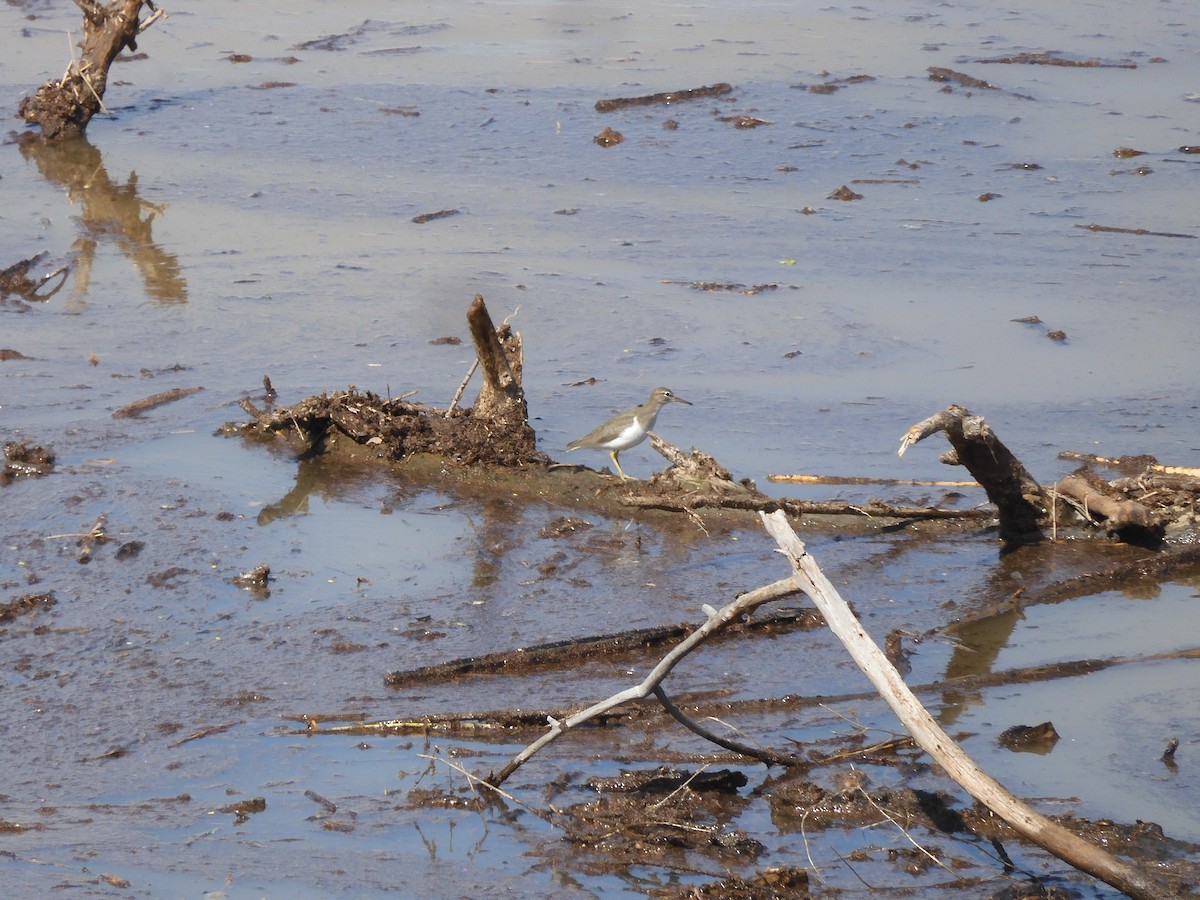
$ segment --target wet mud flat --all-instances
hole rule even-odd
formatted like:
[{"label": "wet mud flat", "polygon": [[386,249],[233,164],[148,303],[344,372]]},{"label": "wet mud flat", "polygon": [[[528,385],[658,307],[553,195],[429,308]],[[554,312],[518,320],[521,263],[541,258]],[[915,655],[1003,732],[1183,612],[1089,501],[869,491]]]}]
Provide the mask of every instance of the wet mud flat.
[{"label": "wet mud flat", "polygon": [[[661,382],[697,403],[660,425],[664,438],[706,451],[775,500],[794,500],[796,529],[943,727],[1017,793],[1091,839],[1195,883],[1194,571],[1154,563],[1188,548],[1186,527],[1155,548],[1071,532],[1002,554],[995,516],[974,488],[879,483],[947,480],[935,448],[894,455],[904,428],[953,402],[985,415],[1038,478],[1053,484],[1080,464],[1060,451],[1194,463],[1194,208],[1188,11],[1103,6],[1086,28],[1035,9],[748,11],[741,5],[639,10],[448,6],[403,20],[383,3],[357,14],[301,4],[287,14],[222,4],[172,13],[140,37],[83,143],[0,145],[1,229],[0,412],[7,462],[0,492],[0,638],[5,646],[0,714],[11,749],[0,805],[0,865],[13,892],[81,891],[100,896],[390,895],[422,882],[441,895],[711,895],[1114,896],[1114,891],[1013,838],[916,749],[803,599],[772,605],[688,660],[667,683],[675,706],[710,729],[789,758],[768,767],[690,733],[657,702],[635,703],[530,759],[497,797],[470,782],[500,768],[557,719],[631,684],[716,607],[786,571],[752,513],[685,502],[647,477],[663,465],[645,444],[620,457],[638,484],[555,464],[566,442]],[[527,335],[525,383],[541,461],[492,475],[421,453],[380,465],[366,417],[382,406],[443,407],[474,355],[461,344],[463,300],[481,291]],[[282,410],[323,395],[352,400],[332,453],[271,436],[271,448],[214,434],[268,400],[267,373]],[[30,3],[0,73],[8,107],[63,70],[62,38],[79,14]],[[864,475],[863,484],[770,482],[769,473]],[[950,519],[885,511],[976,508]]]}]

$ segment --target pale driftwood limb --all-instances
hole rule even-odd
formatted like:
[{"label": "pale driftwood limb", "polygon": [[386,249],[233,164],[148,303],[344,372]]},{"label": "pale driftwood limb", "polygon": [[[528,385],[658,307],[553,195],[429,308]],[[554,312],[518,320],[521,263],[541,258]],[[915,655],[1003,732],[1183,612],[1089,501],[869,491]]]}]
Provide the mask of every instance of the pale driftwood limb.
[{"label": "pale driftwood limb", "polygon": [[678,663],[712,634],[761,605],[791,596],[802,590],[790,578],[747,592],[718,611],[706,606],[707,620],[665,655],[641,683],[611,696],[562,720],[550,719],[548,731],[518,754],[497,773],[490,773],[484,781],[494,786],[501,784],[525,762],[547,745],[568,731],[623,704],[649,697]]},{"label": "pale driftwood limb", "polygon": [[989,498],[998,508],[1000,523],[1000,536],[1005,542],[1013,545],[1037,541],[1043,538],[1039,525],[1043,501],[1041,488],[1032,476],[994,433],[982,417],[972,415],[963,407],[953,405],[912,426],[905,435],[898,450],[901,457],[910,446],[939,431],[945,433],[952,446],[952,451],[943,455],[942,461],[948,464],[965,466],[984,488]]},{"label": "pale driftwood limb", "polygon": [[977,481],[936,481],[844,476],[832,476],[805,474],[768,474],[767,481],[777,483],[792,483],[818,485],[865,485],[916,486],[958,488],[977,488],[982,486]]},{"label": "pale driftwood limb", "polygon": [[988,775],[938,726],[864,629],[801,543],[781,512],[762,516],[764,525],[793,566],[796,585],[808,595],[824,616],[828,625],[916,741],[963,788],[1016,829],[1018,833],[1069,864],[1100,879],[1137,900],[1161,900],[1176,893],[1150,875],[1122,861],[1029,808]]},{"label": "pale driftwood limb", "polygon": [[457,390],[444,415],[447,419],[451,417],[459,402],[465,390],[479,365],[479,360],[477,356],[473,361],[468,371]]}]

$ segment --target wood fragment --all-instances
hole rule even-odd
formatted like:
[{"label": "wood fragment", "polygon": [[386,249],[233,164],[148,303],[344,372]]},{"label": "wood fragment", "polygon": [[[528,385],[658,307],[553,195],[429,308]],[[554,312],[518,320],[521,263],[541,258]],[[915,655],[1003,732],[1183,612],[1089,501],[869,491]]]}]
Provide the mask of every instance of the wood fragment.
[{"label": "wood fragment", "polygon": [[1082,60],[1068,59],[1050,52],[1024,52],[1015,54],[998,57],[976,59],[972,62],[983,64],[1007,64],[1012,65],[1019,64],[1082,68],[1111,68],[1134,69],[1138,67],[1136,63],[1128,60],[1123,60],[1119,62],[1108,62],[1093,58]]},{"label": "wood fragment", "polygon": [[202,739],[217,734],[223,733],[239,725],[244,724],[243,722],[233,722],[225,724],[207,727],[194,732],[168,745],[172,750],[193,741]]},{"label": "wood fragment", "polygon": [[424,224],[436,220],[450,217],[461,213],[461,210],[456,208],[449,208],[430,213],[421,214],[413,217],[411,221],[416,224]]},{"label": "wood fragment", "polygon": [[[536,671],[577,666],[585,661],[650,650],[686,636],[694,627],[692,623],[678,623],[615,633],[587,636],[461,659],[419,668],[385,673],[384,682],[388,687],[403,687],[448,682],[467,676]],[[820,621],[808,610],[785,610],[774,614],[731,626],[726,631],[730,634],[753,633],[776,633],[785,628],[809,629],[819,627]]]},{"label": "wood fragment", "polygon": [[1137,531],[1139,539],[1157,542],[1162,538],[1162,525],[1157,516],[1143,504],[1117,496],[1110,490],[1106,484],[1083,469],[1059,480],[1054,486],[1053,491],[1062,496],[1076,500],[1081,504],[1086,515],[1097,514],[1105,520],[1105,525],[1110,531],[1119,532]]},{"label": "wood fragment", "polygon": [[698,88],[652,94],[638,97],[603,99],[596,102],[595,109],[599,112],[609,112],[629,107],[661,104],[670,105],[680,102],[724,95],[732,92],[732,86],[727,83],[719,83],[709,86],[703,86]]},{"label": "wood fragment", "polygon": [[202,387],[198,386],[189,388],[178,388],[158,393],[120,408],[113,413],[112,417],[117,419],[137,416],[149,410],[165,404],[173,402],[201,391]]}]

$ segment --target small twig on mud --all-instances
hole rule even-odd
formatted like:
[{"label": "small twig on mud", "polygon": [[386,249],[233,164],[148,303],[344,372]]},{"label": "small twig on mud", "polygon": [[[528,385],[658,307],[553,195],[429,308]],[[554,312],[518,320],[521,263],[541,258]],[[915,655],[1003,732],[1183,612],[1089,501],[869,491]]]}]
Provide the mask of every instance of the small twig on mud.
[{"label": "small twig on mud", "polygon": [[[154,11],[150,16],[140,22],[137,31],[139,34],[143,32],[158,20],[167,16],[165,9],[159,8]],[[153,9],[153,4],[149,4]]]},{"label": "small twig on mud", "polygon": [[520,806],[556,827],[562,827],[552,816],[561,816],[562,812],[551,804],[549,812],[534,807],[480,778],[458,763],[431,754],[418,754],[418,758],[423,758],[435,763],[441,763],[466,777],[471,788],[478,793],[476,785],[481,784],[497,795]]},{"label": "small twig on mud", "polygon": [[813,874],[820,883],[825,884],[825,881],[820,874],[820,870],[811,855],[811,848],[805,826],[805,821],[807,817],[812,811],[812,807],[809,807],[801,817],[800,824],[800,830],[805,849],[809,867]]},{"label": "small twig on mud", "polygon": [[649,809],[654,810],[658,809],[665,805],[674,797],[686,789],[696,777],[708,769],[708,763],[700,766],[697,770],[675,789],[660,800],[649,807]]},{"label": "small twig on mud", "polygon": [[462,381],[446,411],[445,417],[450,419],[470,380],[479,366],[479,360],[477,356],[473,361],[466,375]]},{"label": "small twig on mud", "polygon": [[105,532],[106,514],[101,514],[88,532],[84,533],[73,533],[50,535],[43,538],[46,540],[53,540],[67,538],[88,538],[94,540],[108,541],[109,537]]},{"label": "small twig on mud", "polygon": [[964,880],[960,876],[947,866],[932,853],[915,840],[907,829],[902,826],[890,813],[876,802],[865,789],[860,786],[858,790],[867,801],[876,809],[892,824],[897,828],[912,845],[938,866],[947,872],[958,881]]},{"label": "small twig on mud", "polygon": [[847,858],[840,853],[835,847],[833,852],[838,858],[849,870],[868,890],[873,891],[877,890],[874,886],[867,882],[857,871]]}]

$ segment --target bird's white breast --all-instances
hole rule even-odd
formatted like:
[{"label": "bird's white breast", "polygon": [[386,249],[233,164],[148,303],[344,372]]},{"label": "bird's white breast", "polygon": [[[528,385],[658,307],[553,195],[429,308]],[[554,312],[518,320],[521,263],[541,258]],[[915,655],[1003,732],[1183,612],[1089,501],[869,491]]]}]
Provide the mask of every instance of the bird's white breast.
[{"label": "bird's white breast", "polygon": [[631,423],[617,435],[605,442],[602,446],[607,449],[622,449],[640,441],[645,435],[646,429],[635,417]]}]

